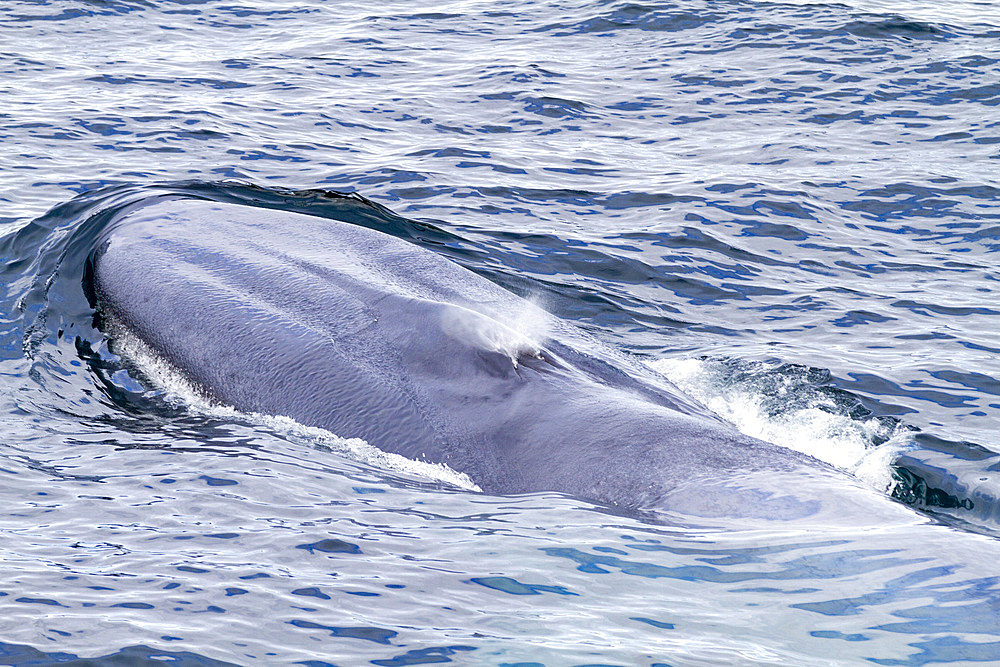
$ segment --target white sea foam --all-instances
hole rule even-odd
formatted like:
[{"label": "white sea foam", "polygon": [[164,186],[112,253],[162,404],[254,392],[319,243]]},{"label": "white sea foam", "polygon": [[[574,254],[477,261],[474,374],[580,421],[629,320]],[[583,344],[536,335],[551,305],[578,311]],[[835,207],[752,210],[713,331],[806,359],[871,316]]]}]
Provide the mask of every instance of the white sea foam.
[{"label": "white sea foam", "polygon": [[343,438],[325,429],[303,425],[290,417],[244,412],[212,400],[177,369],[126,328],[117,324],[112,324],[115,351],[134,365],[149,383],[163,394],[164,399],[198,413],[219,419],[239,420],[262,426],[282,437],[305,441],[377,468],[433,480],[471,491],[481,490],[466,474],[455,471],[446,465],[413,460],[397,454],[382,451],[361,438]]},{"label": "white sea foam", "polygon": [[[885,429],[876,419],[862,421],[838,412],[831,399],[821,395],[812,395],[804,406],[799,402],[786,408],[774,403],[781,400],[781,391],[764,391],[754,386],[753,382],[732,382],[722,364],[700,359],[661,359],[650,362],[651,366],[745,434],[807,454],[848,472],[878,490],[888,491],[894,484],[889,465],[899,453],[910,446],[909,432],[898,427],[882,445],[873,446],[874,436]],[[798,383],[794,378],[777,378],[789,385]]]}]

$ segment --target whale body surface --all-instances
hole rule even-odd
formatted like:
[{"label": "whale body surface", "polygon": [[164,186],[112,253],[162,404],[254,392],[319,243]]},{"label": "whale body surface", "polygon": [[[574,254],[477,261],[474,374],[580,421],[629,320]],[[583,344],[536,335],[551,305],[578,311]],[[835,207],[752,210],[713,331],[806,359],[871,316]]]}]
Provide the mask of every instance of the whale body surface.
[{"label": "whale body surface", "polygon": [[239,410],[283,416],[417,460],[444,464],[469,476],[483,491],[498,494],[556,491],[615,506],[639,510],[694,506],[697,513],[809,515],[817,510],[817,501],[790,496],[776,479],[810,480],[848,477],[802,453],[745,436],[646,366],[520,297],[432,251],[384,233],[348,223],[291,212],[198,200],[166,199],[129,210],[107,227],[92,254],[93,288],[101,314],[133,333],[208,395]]}]

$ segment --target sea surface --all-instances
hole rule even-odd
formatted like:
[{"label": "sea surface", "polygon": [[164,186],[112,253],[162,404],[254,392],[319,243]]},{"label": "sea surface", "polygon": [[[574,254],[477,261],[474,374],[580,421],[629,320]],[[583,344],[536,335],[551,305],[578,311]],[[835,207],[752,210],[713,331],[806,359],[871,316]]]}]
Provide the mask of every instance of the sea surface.
[{"label": "sea surface", "polygon": [[[0,665],[415,665],[994,664],[1000,661],[1000,8],[994,2],[879,0],[780,3],[734,0],[637,3],[588,0],[325,2],[321,0],[7,0],[0,18]],[[99,230],[121,209],[163,193],[305,212],[373,227],[417,242],[528,298],[649,364],[747,433],[814,455],[903,504],[905,520],[862,526],[745,525],[740,519],[647,521],[556,493],[497,498],[478,492],[455,472],[386,457],[348,437],[201,403],[153,365],[122,358],[95,324],[86,292],[87,258]]]}]

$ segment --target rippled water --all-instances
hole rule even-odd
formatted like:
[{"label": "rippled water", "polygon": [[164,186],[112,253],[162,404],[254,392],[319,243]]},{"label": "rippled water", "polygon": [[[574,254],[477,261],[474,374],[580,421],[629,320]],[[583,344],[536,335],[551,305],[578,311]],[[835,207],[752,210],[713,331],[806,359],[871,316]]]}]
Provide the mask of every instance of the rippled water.
[{"label": "rippled water", "polygon": [[[0,283],[0,662],[27,665],[96,657],[109,664],[538,664],[869,663],[891,665],[1000,660],[1000,481],[998,328],[1000,12],[992,3],[864,1],[836,4],[715,1],[668,3],[527,2],[381,3],[113,0],[21,2],[0,12]],[[464,489],[445,474],[395,464],[334,435],[193,405],[168,387],[144,384],[109,349],[84,292],[86,260],[96,233],[123,206],[165,192],[314,213],[382,229],[442,253],[643,359],[748,433],[814,454],[910,506],[881,526],[749,526],[738,520],[649,522],[554,494],[500,498]],[[323,191],[357,192],[371,200],[325,196]]]}]

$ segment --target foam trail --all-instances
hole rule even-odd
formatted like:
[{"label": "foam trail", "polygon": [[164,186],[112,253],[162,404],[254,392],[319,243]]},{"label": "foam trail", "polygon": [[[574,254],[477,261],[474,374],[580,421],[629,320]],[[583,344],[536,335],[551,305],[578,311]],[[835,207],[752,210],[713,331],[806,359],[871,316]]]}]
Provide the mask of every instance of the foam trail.
[{"label": "foam trail", "polygon": [[[816,393],[806,396],[808,389],[801,386],[801,379],[773,373],[766,378],[772,385],[777,374],[779,386],[765,391],[751,382],[735,382],[723,364],[701,359],[659,359],[648,364],[745,434],[807,454],[852,474],[867,484],[883,492],[889,492],[895,483],[890,466],[899,454],[910,447],[909,431],[897,425],[886,435],[884,424],[873,418],[861,421],[842,413],[830,398]],[[800,392],[795,401],[788,400],[788,393]],[[875,442],[884,438],[886,442],[876,446]],[[761,375],[768,370],[762,367],[759,371]],[[801,398],[807,399],[803,406]]]},{"label": "foam trail", "polygon": [[113,333],[114,351],[133,364],[149,383],[164,394],[165,399],[198,413],[218,419],[239,420],[266,427],[279,435],[294,439],[302,439],[377,468],[430,479],[471,491],[482,491],[466,474],[455,471],[445,465],[412,460],[397,454],[384,452],[360,438],[344,438],[324,429],[304,425],[288,417],[242,412],[231,406],[219,404],[194,385],[172,365],[167,362],[143,341],[119,323],[111,322],[109,328]]}]

